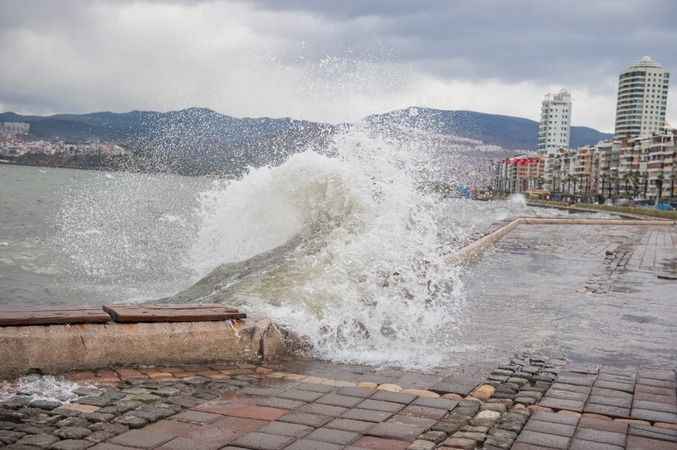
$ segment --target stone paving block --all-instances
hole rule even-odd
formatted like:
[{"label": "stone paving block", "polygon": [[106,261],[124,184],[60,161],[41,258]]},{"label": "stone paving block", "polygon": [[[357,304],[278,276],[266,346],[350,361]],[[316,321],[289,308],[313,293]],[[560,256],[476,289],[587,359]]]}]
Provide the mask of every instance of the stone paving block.
[{"label": "stone paving block", "polygon": [[386,450],[406,450],[410,443],[410,442],[401,440],[387,439],[371,436],[364,436],[353,444],[350,448],[359,449]]},{"label": "stone paving block", "polygon": [[247,387],[237,392],[241,395],[260,396],[264,396],[269,397],[277,395],[280,391],[276,389],[269,388],[253,387]]},{"label": "stone paving block", "polygon": [[257,432],[253,432],[244,435],[235,440],[232,445],[236,447],[243,447],[256,450],[281,450],[295,441],[293,437],[278,435],[273,435]]},{"label": "stone paving block", "polygon": [[423,417],[438,420],[445,416],[447,413],[447,409],[440,409],[414,405],[413,404],[408,406],[404,409],[399,412],[399,414],[407,416],[418,417]]},{"label": "stone paving block", "polygon": [[602,420],[595,418],[583,416],[580,420],[578,426],[581,428],[589,428],[589,429],[606,431],[620,433],[626,433],[628,428],[628,424],[624,422],[615,421],[607,420]]},{"label": "stone paving block", "polygon": [[599,404],[589,403],[585,406],[584,411],[587,413],[597,414],[606,416],[621,417],[630,417],[630,408],[624,408],[613,406]]},{"label": "stone paving block", "polygon": [[209,424],[221,419],[224,416],[217,414],[209,413],[198,411],[187,410],[173,416],[169,419],[184,422],[194,423],[201,424]]},{"label": "stone paving block", "polygon": [[634,400],[644,401],[648,401],[662,403],[675,404],[676,400],[675,396],[670,396],[650,394],[645,392],[637,392],[634,396]]},{"label": "stone paving block", "polygon": [[436,446],[437,445],[433,442],[420,439],[418,439],[413,442],[408,448],[408,450],[434,450]]},{"label": "stone paving block", "polygon": [[552,384],[551,389],[564,391],[568,391],[589,394],[592,388],[588,386],[584,386],[564,383],[558,381]]},{"label": "stone paving block", "polygon": [[630,375],[614,374],[606,373],[602,373],[598,376],[597,381],[605,381],[625,383],[631,384],[635,384],[637,380],[635,375]]},{"label": "stone paving block", "polygon": [[341,418],[337,418],[326,424],[325,427],[328,428],[354,432],[361,433],[365,433],[374,426],[374,422],[363,421]]},{"label": "stone paving block", "polygon": [[646,438],[638,436],[628,435],[626,443],[626,450],[675,450],[677,447],[674,443],[669,442],[660,440]]},{"label": "stone paving block", "polygon": [[354,432],[327,428],[320,428],[314,431],[307,436],[306,439],[323,442],[326,442],[343,445],[348,445],[360,438],[362,434]]},{"label": "stone paving block", "polygon": [[600,370],[599,365],[593,364],[569,363],[562,368],[563,373],[583,374],[590,375],[595,375],[599,374]]},{"label": "stone paving block", "polygon": [[517,442],[525,443],[537,446],[546,447],[564,450],[568,447],[570,439],[569,437],[547,434],[529,431],[524,431],[517,437]]},{"label": "stone paving block", "polygon": [[32,435],[27,435],[23,437],[17,441],[17,445],[22,445],[38,447],[43,448],[47,448],[60,439],[50,434],[34,434]]},{"label": "stone paving block", "polygon": [[663,402],[656,402],[640,400],[635,400],[633,404],[633,408],[644,409],[649,410],[666,412],[673,413],[677,413],[677,405]]},{"label": "stone paving block", "polygon": [[131,447],[116,445],[118,444],[106,443],[100,443],[92,447],[90,447],[90,450],[128,450],[132,449]]},{"label": "stone paving block", "polygon": [[633,408],[632,410],[631,417],[651,421],[677,423],[677,414],[665,412]]},{"label": "stone paving block", "polygon": [[676,377],[675,371],[673,370],[655,369],[643,368],[638,371],[639,377],[643,377],[660,380],[675,381]]},{"label": "stone paving block", "polygon": [[640,384],[645,385],[656,387],[660,387],[664,388],[673,389],[675,388],[675,382],[672,380],[669,381],[652,379],[648,378],[644,378],[640,377],[637,382]]},{"label": "stone paving block", "polygon": [[350,409],[340,417],[349,419],[365,421],[378,423],[386,420],[392,416],[392,413],[384,411],[369,410],[357,408],[353,409]]},{"label": "stone paving block", "polygon": [[429,389],[439,394],[454,393],[466,396],[479,384],[478,380],[467,377],[448,377],[439,382]]},{"label": "stone paving block", "polygon": [[345,387],[339,389],[335,394],[341,395],[357,397],[363,398],[367,398],[379,392],[385,392],[383,391],[378,391],[375,389],[370,388],[350,387]]},{"label": "stone paving block", "polygon": [[632,400],[633,396],[632,394],[626,392],[607,389],[597,388],[598,387],[593,387],[591,392],[591,396],[599,397],[603,397],[620,398]]},{"label": "stone paving block", "polygon": [[418,398],[413,395],[409,394],[405,394],[394,392],[379,390],[370,399],[374,400],[404,404],[408,404],[412,402]]},{"label": "stone paving block", "polygon": [[528,431],[531,431],[548,434],[552,434],[562,436],[569,437],[573,436],[576,429],[576,427],[572,425],[568,425],[551,422],[540,421],[536,420],[530,420],[527,424],[524,429]]},{"label": "stone paving block", "polygon": [[339,395],[332,393],[323,396],[316,401],[316,403],[324,404],[349,408],[356,406],[356,405],[364,400],[360,397],[347,396]]},{"label": "stone paving block", "polygon": [[594,387],[604,389],[615,390],[630,393],[634,393],[635,383],[624,383],[608,381],[602,381],[598,380],[594,385]]},{"label": "stone paving block", "polygon": [[559,410],[569,410],[578,412],[582,412],[584,407],[584,401],[573,400],[559,399],[558,398],[546,397],[539,402],[539,405]]},{"label": "stone paving block", "polygon": [[451,437],[443,442],[441,449],[468,449],[468,450],[477,448],[478,444],[475,440],[464,438]]},{"label": "stone paving block", "polygon": [[54,443],[50,448],[54,450],[83,450],[92,447],[92,442],[86,440],[72,439],[68,439],[64,440]]},{"label": "stone paving block", "polygon": [[398,415],[395,415],[390,419],[386,422],[393,423],[400,423],[404,424],[417,426],[422,429],[421,433],[422,433],[434,425],[436,422],[435,420],[427,418]]},{"label": "stone paving block", "polygon": [[675,396],[674,390],[666,388],[650,386],[646,385],[638,384],[635,387],[635,393],[645,393],[664,396],[671,397]]},{"label": "stone paving block", "polygon": [[572,442],[568,450],[622,450],[625,448],[622,446],[618,446],[604,443],[588,441],[575,438]]},{"label": "stone paving block", "polygon": [[623,408],[630,408],[632,404],[632,400],[628,398],[614,397],[607,397],[591,395],[589,399],[589,403],[598,404],[609,406],[613,406]]},{"label": "stone paving block", "polygon": [[212,401],[198,406],[194,408],[195,410],[229,416],[247,418],[258,420],[273,421],[288,413],[288,410],[244,404],[235,402],[221,401]]},{"label": "stone paving block", "polygon": [[282,422],[286,422],[310,426],[313,427],[320,427],[327,423],[333,419],[333,417],[325,416],[321,415],[297,412],[293,412],[280,417],[278,420]]},{"label": "stone paving block", "polygon": [[591,387],[597,378],[593,376],[574,374],[560,374],[557,378],[557,382],[566,384]]},{"label": "stone paving block", "polygon": [[340,416],[345,413],[348,409],[343,407],[320,404],[315,403],[311,403],[297,409],[296,411],[304,413],[313,414],[336,417]]},{"label": "stone paving block", "polygon": [[547,396],[549,397],[568,400],[582,401],[584,402],[588,397],[589,393],[583,393],[565,390],[559,390],[552,388],[547,392]]},{"label": "stone paving block", "polygon": [[439,431],[427,431],[419,436],[419,440],[420,439],[433,442],[437,444],[443,441],[447,438],[447,433],[446,433]]},{"label": "stone paving block", "polygon": [[373,436],[390,439],[404,440],[410,442],[416,439],[426,428],[418,425],[395,422],[385,422],[377,424],[368,431],[368,435]]},{"label": "stone paving block", "polygon": [[[439,431],[444,432],[448,434],[452,434],[460,430],[465,424],[461,422],[454,422],[450,421],[442,420],[433,425],[431,428],[434,431]],[[521,430],[521,425],[520,428]]]},{"label": "stone paving block", "polygon": [[440,409],[451,410],[458,405],[459,401],[455,400],[451,400],[442,398],[431,398],[419,397],[411,404],[415,406],[420,406],[432,408],[436,408]]},{"label": "stone paving block", "polygon": [[580,439],[590,441],[622,446],[625,444],[625,433],[620,433],[584,428],[579,428],[576,433],[576,439]]},{"label": "stone paving block", "polygon": [[628,433],[631,435],[646,437],[648,438],[662,440],[677,443],[677,430],[667,429],[648,426],[630,425]]},{"label": "stone paving block", "polygon": [[336,387],[329,385],[321,384],[317,383],[300,383],[295,386],[296,389],[318,393],[329,393],[335,391]]},{"label": "stone paving block", "polygon": [[430,375],[415,373],[410,373],[402,376],[397,379],[395,383],[406,389],[428,389],[432,386],[440,382],[443,377],[434,375]]},{"label": "stone paving block", "polygon": [[529,444],[521,442],[515,442],[513,446],[512,445],[511,450],[549,450],[549,448],[545,448],[540,446],[534,445]]},{"label": "stone paving block", "polygon": [[392,413],[396,413],[405,407],[402,404],[369,399],[368,399],[361,402],[358,406],[358,408],[363,409],[367,409],[388,412]]},{"label": "stone paving block", "polygon": [[313,428],[305,425],[283,422],[272,422],[257,430],[257,431],[268,434],[278,434],[280,435],[298,438],[305,436],[313,431]]},{"label": "stone paving block", "polygon": [[268,398],[264,397],[256,398],[256,406],[265,406],[278,409],[282,409],[289,410],[296,409],[306,404],[305,402],[294,400],[272,397]]},{"label": "stone paving block", "polygon": [[111,439],[111,442],[120,445],[139,448],[153,448],[158,447],[171,440],[176,437],[173,433],[143,430],[132,430]]},{"label": "stone paving block", "polygon": [[157,422],[146,427],[142,430],[155,433],[161,433],[170,434],[174,436],[178,436],[187,437],[197,430],[201,430],[203,428],[199,425],[185,422],[180,422],[168,419]]},{"label": "stone paving block", "polygon": [[299,401],[308,402],[312,402],[323,396],[323,393],[297,389],[289,389],[291,390],[284,391],[277,394],[277,397],[282,398]]},{"label": "stone paving block", "polygon": [[288,450],[340,450],[345,448],[341,445],[324,442],[315,441],[306,439],[303,439],[296,442],[290,446],[285,449]]}]

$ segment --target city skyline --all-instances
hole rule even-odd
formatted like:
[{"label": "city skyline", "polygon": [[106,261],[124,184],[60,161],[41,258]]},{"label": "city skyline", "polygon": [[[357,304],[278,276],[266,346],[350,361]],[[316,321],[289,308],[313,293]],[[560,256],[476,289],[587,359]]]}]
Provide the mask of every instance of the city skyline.
[{"label": "city skyline", "polygon": [[[613,133],[618,73],[647,53],[672,71],[677,64],[677,56],[670,49],[677,36],[674,26],[677,5],[668,1],[626,2],[620,5],[603,2],[553,2],[546,5],[524,0],[518,5],[486,0],[476,4],[430,2],[346,2],[338,5],[299,1],[211,2],[157,1],[87,2],[72,0],[56,3],[33,1],[4,1],[0,6],[1,59],[11,62],[0,76],[0,110],[32,114],[110,110],[119,112],[140,109],[164,111],[199,105],[237,117],[254,116],[287,117],[336,123],[356,120],[373,112],[389,111],[413,105],[510,115],[540,120],[537,107],[544,93],[566,88],[580,106],[572,115],[572,123]],[[668,122],[677,125],[677,113],[668,110]],[[671,92],[668,104],[675,104],[675,92]]]}]

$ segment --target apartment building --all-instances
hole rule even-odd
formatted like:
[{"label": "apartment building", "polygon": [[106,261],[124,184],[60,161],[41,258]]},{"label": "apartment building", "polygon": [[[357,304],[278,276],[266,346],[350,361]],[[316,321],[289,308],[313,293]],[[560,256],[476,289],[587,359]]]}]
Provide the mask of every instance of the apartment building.
[{"label": "apartment building", "polygon": [[631,66],[619,75],[615,129],[616,138],[629,138],[650,135],[655,132],[660,132],[665,126],[670,73],[650,57],[643,57],[639,63]]},{"label": "apartment building", "polygon": [[539,124],[538,145],[538,151],[541,153],[548,153],[553,152],[561,148],[568,148],[570,144],[570,134],[572,102],[570,93],[564,89],[555,94],[550,93],[546,95],[541,106],[541,115]]}]

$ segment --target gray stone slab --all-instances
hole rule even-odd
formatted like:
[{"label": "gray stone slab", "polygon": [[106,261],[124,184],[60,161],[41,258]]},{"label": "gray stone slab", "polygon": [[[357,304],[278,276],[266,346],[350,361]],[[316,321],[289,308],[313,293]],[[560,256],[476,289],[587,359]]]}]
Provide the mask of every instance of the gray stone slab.
[{"label": "gray stone slab", "polygon": [[567,449],[570,441],[569,437],[555,435],[528,431],[523,431],[517,438],[516,442],[530,444],[534,446],[553,448],[563,450]]}]

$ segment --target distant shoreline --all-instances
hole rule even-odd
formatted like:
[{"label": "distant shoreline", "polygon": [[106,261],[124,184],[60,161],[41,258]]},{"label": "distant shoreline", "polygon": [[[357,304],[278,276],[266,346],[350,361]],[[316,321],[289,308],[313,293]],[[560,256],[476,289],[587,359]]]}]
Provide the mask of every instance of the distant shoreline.
[{"label": "distant shoreline", "polygon": [[[120,172],[135,172],[130,170],[121,168],[107,167],[100,166],[98,167],[84,167],[75,165],[57,164],[33,164],[25,162],[20,162],[3,159],[0,159],[0,164],[8,166],[34,167],[41,168],[52,168],[69,169],[82,170],[97,171]],[[137,173],[141,173],[139,170]]]}]

